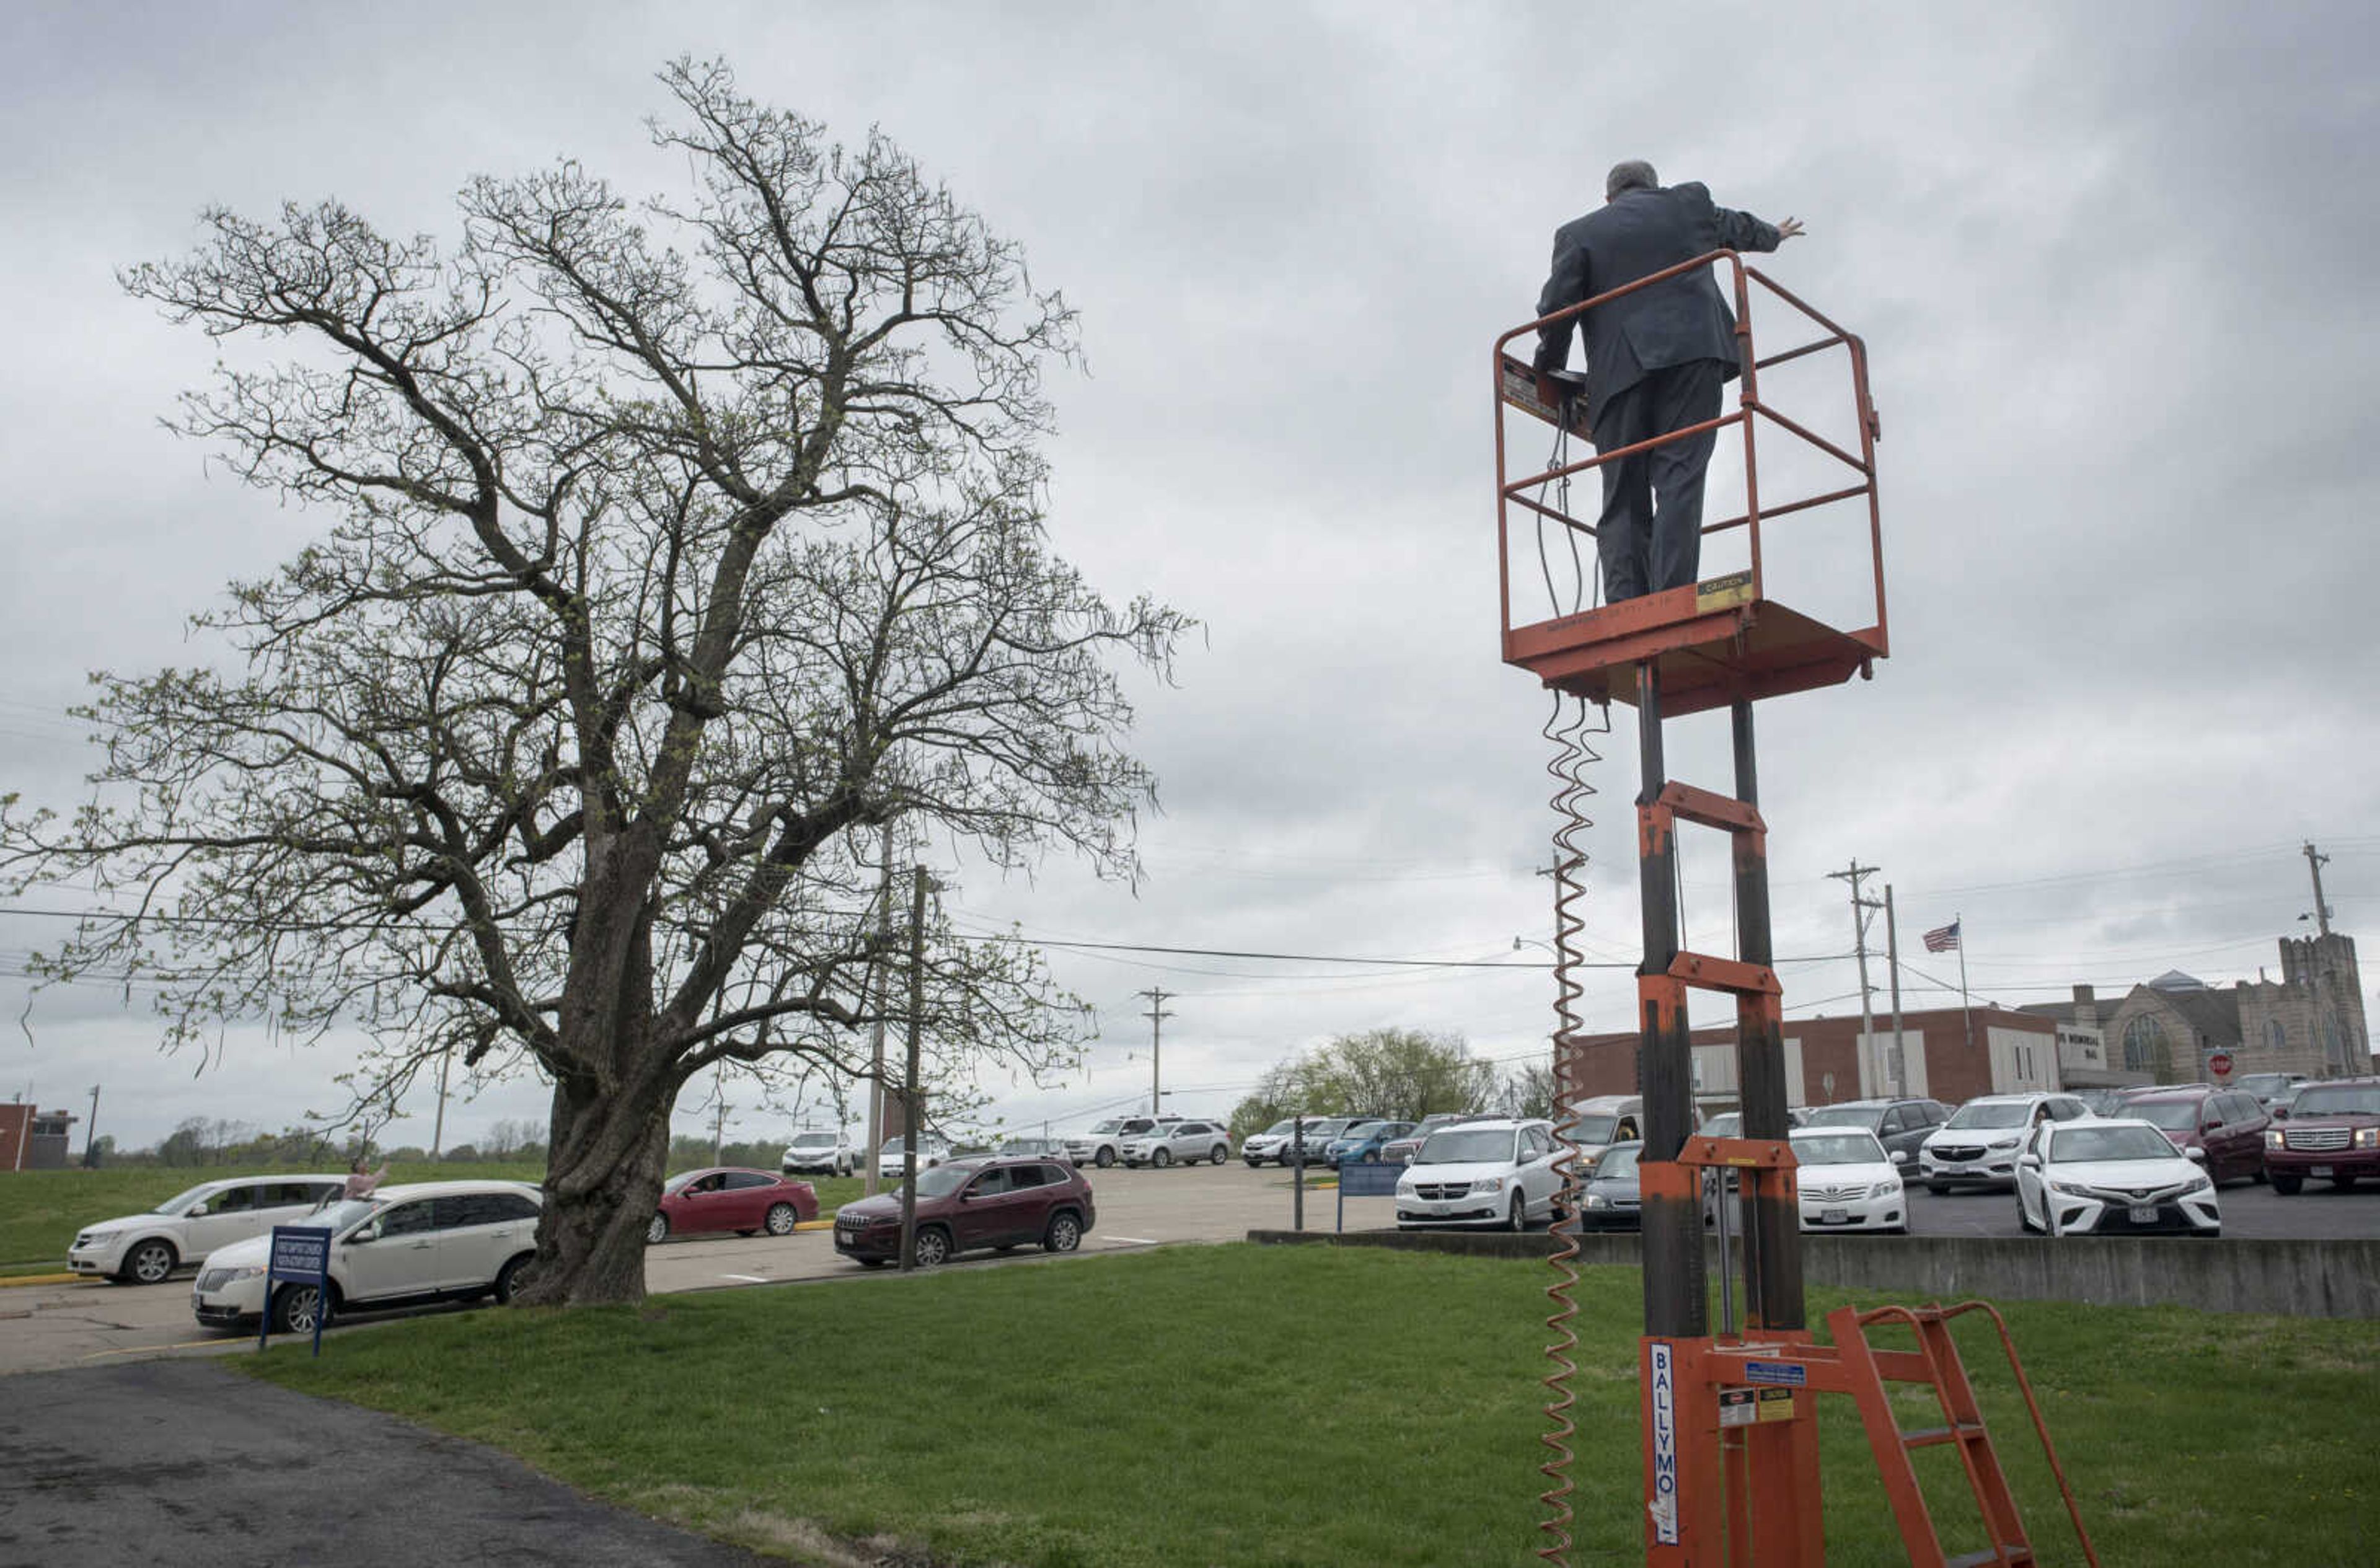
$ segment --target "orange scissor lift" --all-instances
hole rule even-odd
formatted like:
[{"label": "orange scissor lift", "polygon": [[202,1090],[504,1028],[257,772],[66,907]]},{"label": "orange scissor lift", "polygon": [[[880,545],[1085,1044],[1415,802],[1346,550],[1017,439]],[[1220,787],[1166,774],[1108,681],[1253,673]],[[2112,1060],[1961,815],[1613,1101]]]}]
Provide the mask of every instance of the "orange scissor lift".
[{"label": "orange scissor lift", "polygon": [[[1603,705],[1616,699],[1638,708],[1642,784],[1636,806],[1645,954],[1638,978],[1645,1333],[1641,1343],[1645,1559],[1650,1568],[1816,1568],[1825,1562],[1816,1418],[1819,1393],[1849,1394],[1857,1406],[1913,1568],[2031,1564],[2036,1560],[1949,1325],[1967,1313],[1994,1322],[2088,1561],[2097,1562],[2004,1323],[1987,1303],[1834,1311],[1822,1344],[1807,1324],[1778,978],[1773,965],[1764,821],[1757,806],[1753,705],[1758,699],[1842,683],[1888,653],[1875,458],[1878,436],[1863,343],[1727,249],[1706,255],[1500,335],[1495,346],[1498,505],[1503,657],[1556,691]],[[1741,364],[1737,407],[1710,421],[1611,452],[1571,460],[1567,442],[1591,438],[1573,383],[1537,374],[1509,347],[1546,325],[1679,274],[1717,265],[1731,282]],[[1580,584],[1578,541],[1595,530],[1567,504],[1568,479],[1672,440],[1740,432],[1743,510],[1704,527],[1707,539],[1742,529],[1746,568],[1609,606],[1559,600],[1547,540],[1568,549]],[[1849,630],[1769,598],[1763,529],[1781,517],[1831,508],[1864,518],[1865,575]],[[1682,822],[1731,835],[1736,957],[1681,950],[1675,834]],[[1735,1005],[1742,1137],[1694,1136],[1687,999],[1695,989],[1726,994]],[[1849,362],[1849,433],[1831,438],[1763,398],[1761,373],[1839,348]],[[1725,705],[1730,711],[1735,794],[1727,796],[1667,778],[1663,720]],[[1951,1556],[1943,1547],[1912,1453],[1933,1445],[1954,1448],[1981,1519],[1958,1531],[1985,1544]],[[1538,1555],[1561,1563],[1568,1550],[1566,1370],[1554,1376],[1551,1544]],[[1741,1191],[1740,1249],[1735,1203],[1717,1202],[1722,1314],[1717,1333],[1710,1325],[1701,1203],[1706,1171]],[[1548,603],[1536,619],[1515,610],[1516,520],[1533,525]],[[1506,426],[1517,410],[1558,432],[1548,467],[1514,473]],[[1762,357],[1753,341],[1755,297],[1812,338]],[[1904,1430],[1888,1392],[1894,1383],[1932,1389],[1941,1424]],[[1762,433],[1787,444],[1792,497],[1761,497]],[[1556,1091],[1567,1143],[1578,1043],[1566,1027],[1556,1041]],[[1570,1181],[1561,1269],[1575,1253],[1578,1170]],[[1571,997],[1569,929],[1557,921],[1560,986]],[[1558,902],[1576,895],[1579,864],[1557,862]],[[1741,1252],[1743,1313],[1736,1321],[1734,1257]],[[1874,1343],[1874,1331],[1910,1334],[1909,1346]]]}]

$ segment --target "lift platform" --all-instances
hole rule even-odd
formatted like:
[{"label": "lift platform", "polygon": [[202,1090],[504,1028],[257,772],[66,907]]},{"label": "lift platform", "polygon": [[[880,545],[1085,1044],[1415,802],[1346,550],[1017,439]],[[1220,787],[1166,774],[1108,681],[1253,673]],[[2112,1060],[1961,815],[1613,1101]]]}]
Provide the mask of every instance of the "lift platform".
[{"label": "lift platform", "polygon": [[[1495,344],[1498,509],[1503,658],[1569,698],[1637,708],[1641,788],[1634,800],[1644,954],[1636,975],[1642,1127],[1644,1540],[1649,1568],[1823,1568],[1816,1394],[1849,1394],[1859,1408],[1913,1568],[2018,1568],[2036,1561],[1948,1324],[1982,1304],[1833,1313],[1822,1345],[1805,1317],[1800,1218],[1768,893],[1767,822],[1758,807],[1754,703],[1865,675],[1888,652],[1875,449],[1879,433],[1862,342],[1729,251],[1716,251],[1506,333]],[[1578,395],[1559,377],[1538,375],[1509,350],[1541,327],[1700,267],[1731,278],[1741,370],[1735,410],[1638,444],[1572,459],[1569,444],[1591,437]],[[1580,544],[1595,529],[1567,503],[1570,479],[1665,443],[1730,429],[1742,436],[1742,511],[1703,528],[1706,536],[1745,529],[1749,563],[1741,571],[1609,605],[1593,604]],[[1864,511],[1868,612],[1840,627],[1769,597],[1766,525],[1832,505]],[[1581,724],[1565,729],[1559,704],[1546,733],[1561,743],[1556,867],[1556,1136],[1571,1149],[1578,1096],[1572,905],[1583,889]],[[1548,1388],[1547,1561],[1568,1563],[1571,1303],[1580,1175],[1566,1153],[1566,1220],[1560,1224]],[[1679,933],[1677,834],[1685,826],[1730,835],[1736,954],[1684,951]],[[1694,1134],[1688,1002],[1694,991],[1722,996],[1734,1010],[1742,1136],[1721,1140]],[[1849,369],[1832,389],[1857,436],[1847,445],[1769,403],[1761,372],[1839,348]],[[1664,755],[1665,720],[1722,706],[1730,711],[1734,768],[1732,795],[1670,780]],[[1939,1445],[1956,1450],[1980,1516],[1981,1550],[1946,1553],[1909,1453]],[[1512,473],[1507,426],[1516,414],[1551,427],[1554,455],[1545,468]],[[1944,1414],[1942,1428],[1903,1431],[1886,1388],[1893,1380],[1930,1387]],[[1763,500],[1761,432],[1793,444],[1794,495]],[[1763,357],[1754,342],[1755,299],[1816,335]],[[1701,1209],[1704,1191],[1716,1190],[1721,1316],[1712,1327]],[[1868,1330],[1888,1324],[1914,1332],[1914,1352],[1872,1345]],[[2002,1326],[2000,1337],[2046,1449],[2049,1436]],[[2087,1561],[2096,1562],[2053,1450],[2049,1455]],[[1522,521],[1531,525],[1535,574],[1514,571]],[[1741,1258],[1743,1312],[1738,1320],[1734,1263]],[[1566,599],[1554,561],[1571,566]]]},{"label": "lift platform", "polygon": [[[1881,427],[1869,395],[1865,346],[1860,340],[1729,250],[1710,253],[1503,334],[1495,345],[1497,489],[1503,658],[1559,690],[1598,702],[1634,702],[1634,668],[1650,661],[1660,676],[1664,711],[1673,716],[1843,683],[1889,653],[1874,454]],[[1533,340],[1539,328],[1688,271],[1723,266],[1731,279],[1742,367],[1735,409],[1712,421],[1621,449],[1515,472],[1514,415],[1584,443],[1592,441],[1582,400],[1564,381],[1538,375],[1511,350],[1516,340]],[[1714,429],[1741,432],[1742,468],[1742,509],[1702,528],[1706,541],[1741,529],[1747,534],[1749,565],[1741,571],[1610,605],[1571,605],[1515,590],[1521,527],[1534,520],[1593,544],[1604,464]],[[1840,628],[1769,597],[1765,546],[1769,527],[1785,517],[1839,505],[1864,506],[1873,612],[1866,624]],[[1821,407],[1780,409],[1761,393],[1760,371],[1839,349],[1848,365]],[[1823,456],[1842,482],[1764,500],[1761,488],[1762,432]],[[1755,345],[1755,302],[1775,301],[1785,332],[1802,332],[1804,339],[1763,357]],[[1856,449],[1821,434],[1814,426],[1847,412],[1855,423]],[[1562,498],[1574,476],[1586,476],[1591,504],[1566,505]]]}]

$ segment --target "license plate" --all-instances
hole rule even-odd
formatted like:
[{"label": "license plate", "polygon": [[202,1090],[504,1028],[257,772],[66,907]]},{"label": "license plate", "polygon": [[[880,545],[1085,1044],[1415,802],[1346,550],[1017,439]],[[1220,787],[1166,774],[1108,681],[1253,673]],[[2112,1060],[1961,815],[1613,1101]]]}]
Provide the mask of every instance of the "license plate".
[{"label": "license plate", "polygon": [[2158,1211],[2155,1205],[2143,1206],[2135,1205],[2129,1208],[2129,1215],[2131,1222],[2136,1224],[2150,1224],[2155,1222]]},{"label": "license plate", "polygon": [[1820,1213],[1819,1220],[1822,1224],[1840,1224],[1849,1222],[1848,1210],[1841,1209],[1824,1209]]},{"label": "license plate", "polygon": [[2310,1168],[2308,1174],[2314,1177],[2327,1178],[2333,1175],[2333,1167],[2325,1165],[2317,1165]]}]

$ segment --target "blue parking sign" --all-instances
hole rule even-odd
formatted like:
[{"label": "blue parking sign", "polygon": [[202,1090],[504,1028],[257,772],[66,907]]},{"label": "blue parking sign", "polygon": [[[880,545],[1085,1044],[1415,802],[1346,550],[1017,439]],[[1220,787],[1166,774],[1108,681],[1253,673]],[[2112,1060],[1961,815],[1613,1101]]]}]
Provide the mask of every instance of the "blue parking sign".
[{"label": "blue parking sign", "polygon": [[314,1318],[312,1355],[319,1356],[322,1327],[330,1313],[331,1301],[327,1270],[332,1232],[328,1227],[276,1226],[272,1229],[259,1343],[261,1351],[265,1346],[272,1322],[275,1282],[313,1284],[317,1290],[317,1307]]}]

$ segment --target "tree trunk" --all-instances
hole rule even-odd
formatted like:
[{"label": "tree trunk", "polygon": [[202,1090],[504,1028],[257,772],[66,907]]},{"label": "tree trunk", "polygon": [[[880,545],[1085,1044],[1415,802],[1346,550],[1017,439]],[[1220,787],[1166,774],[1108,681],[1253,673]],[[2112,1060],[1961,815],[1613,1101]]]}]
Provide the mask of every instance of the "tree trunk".
[{"label": "tree trunk", "polygon": [[[644,1266],[647,1227],[656,1209],[665,1168],[669,1136],[670,1099],[625,1092],[608,1095],[589,1079],[558,1081],[553,1093],[550,1150],[536,1259],[525,1271],[514,1299],[524,1305],[572,1307],[639,1303],[646,1295]],[[622,1149],[615,1159],[603,1152],[606,1146]]]}]

